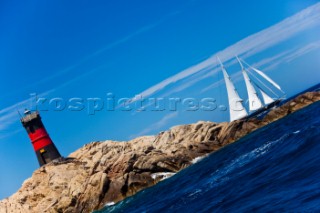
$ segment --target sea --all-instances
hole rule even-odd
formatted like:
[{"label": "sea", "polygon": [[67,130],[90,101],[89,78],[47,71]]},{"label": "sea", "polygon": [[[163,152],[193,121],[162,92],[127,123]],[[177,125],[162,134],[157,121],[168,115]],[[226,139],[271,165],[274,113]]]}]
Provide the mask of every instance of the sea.
[{"label": "sea", "polygon": [[225,147],[211,154],[169,178],[128,198],[114,205],[109,204],[103,209],[97,212],[104,213],[115,212],[181,212],[185,213],[190,212],[291,212],[320,212],[320,102],[317,102],[303,109],[289,115],[256,131]]}]

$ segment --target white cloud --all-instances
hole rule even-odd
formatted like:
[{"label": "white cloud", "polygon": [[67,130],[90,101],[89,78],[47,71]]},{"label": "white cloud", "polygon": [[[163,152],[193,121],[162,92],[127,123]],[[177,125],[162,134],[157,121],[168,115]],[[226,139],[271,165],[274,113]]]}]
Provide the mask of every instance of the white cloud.
[{"label": "white cloud", "polygon": [[[263,71],[267,71],[273,69],[283,63],[287,63],[299,57],[319,48],[320,48],[320,40],[318,41],[307,44],[304,46],[296,48],[292,48],[288,50],[281,52],[280,53],[268,58],[266,58],[252,65],[253,67],[257,67],[266,66],[263,70]],[[218,81],[203,89],[202,89],[200,93],[202,93],[217,87],[224,83],[224,79],[222,79]],[[237,72],[231,76],[233,82],[235,82],[241,80],[242,78],[241,72]]]},{"label": "white cloud", "polygon": [[[16,122],[19,118],[18,110],[21,114],[25,108],[31,108],[35,106],[32,106],[33,100],[35,97],[31,97],[27,99],[19,102],[6,108],[0,110],[0,131],[4,131],[5,130],[11,125]],[[36,95],[39,97],[43,97],[49,94],[55,90],[50,90],[43,93]]]},{"label": "white cloud", "polygon": [[[186,78],[205,69],[210,66],[216,62],[216,57],[218,56],[224,61],[228,61],[236,55],[242,55],[243,58],[251,56],[268,48],[273,46],[298,34],[312,27],[316,26],[320,24],[320,2],[314,5],[266,29],[254,34],[249,36],[230,46],[221,51],[216,53],[207,59],[180,72],[143,91],[138,95],[145,98],[154,94],[171,84]],[[136,99],[132,97],[132,102],[136,101]],[[217,70],[214,70],[215,73]]]},{"label": "white cloud", "polygon": [[286,52],[286,54],[282,55],[282,57],[272,59],[271,58],[272,62],[268,67],[264,68],[265,71],[273,69],[283,63],[288,63],[299,57],[320,48],[320,39],[319,41],[313,42],[306,45],[302,47],[296,48],[293,50]]},{"label": "white cloud", "polygon": [[166,125],[170,120],[176,117],[177,117],[178,113],[177,111],[169,114],[168,114],[162,118],[162,119],[155,123],[154,123],[148,127],[137,134],[130,136],[130,138],[134,138],[136,137],[145,135],[151,132],[152,131],[158,130],[162,127]]},{"label": "white cloud", "polygon": [[[214,68],[213,64],[216,64],[216,56],[218,56],[224,61],[229,61],[231,65],[236,62],[234,60],[230,61],[233,57],[240,54],[243,58],[251,56],[266,49],[310,28],[320,24],[320,2],[314,5],[266,29],[245,38],[221,51],[214,54],[207,59],[180,72],[141,92],[138,96],[145,98],[163,89],[171,84],[189,77],[194,76],[194,78],[180,85],[171,92],[171,94],[185,89],[203,79],[210,77],[220,69]],[[271,58],[262,60],[253,66],[260,66],[281,58],[288,62],[300,56],[320,47],[319,42],[315,42],[303,48],[298,49],[293,52],[290,50],[279,54]],[[11,125],[16,119],[18,115],[16,111],[16,107],[20,109],[29,106],[30,100],[28,99],[1,110],[0,111],[0,131]],[[127,36],[117,41],[90,55],[82,61],[84,61],[104,51],[122,43],[156,26],[161,23],[169,17],[177,13],[173,13],[153,24],[144,27],[130,35]],[[153,126],[144,130],[141,134],[149,132],[153,129],[161,127],[165,121],[177,114],[169,114]],[[42,93],[43,96],[52,92],[73,82],[79,78],[92,73],[92,70],[67,82],[52,90]],[[65,73],[79,65],[79,63],[62,71],[58,75]],[[223,82],[221,80],[208,88],[203,89],[202,92],[217,86]],[[279,59],[277,63],[273,63],[272,67],[268,67],[264,70],[270,69],[282,63]],[[54,75],[42,81],[46,81],[58,76]],[[194,75],[201,72],[202,71],[207,73],[204,75]],[[131,102],[136,101],[133,97]]]},{"label": "white cloud", "polygon": [[0,138],[1,139],[5,138],[20,132],[23,131],[23,128],[21,128],[16,130],[8,132],[7,132],[0,130],[1,133]]},{"label": "white cloud", "polygon": [[[48,82],[53,79],[61,76],[75,69],[84,63],[88,61],[98,55],[121,44],[122,44],[137,36],[154,28],[170,18],[171,17],[180,13],[180,11],[175,11],[175,12],[168,14],[156,22],[145,26],[130,34],[109,44],[84,58],[77,63],[58,72],[41,80],[36,82],[33,86]],[[30,108],[31,101],[30,98],[0,110],[0,132],[7,128],[11,125],[17,120],[18,116],[17,110],[19,110],[26,108]],[[44,92],[38,96],[43,96],[47,95],[72,83],[83,77],[95,72],[99,68],[96,68],[84,73],[66,82],[51,90]]]},{"label": "white cloud", "polygon": [[[19,102],[15,104],[0,110],[0,131],[7,131],[8,128],[17,121],[19,117],[18,110],[21,112],[26,108],[30,109],[36,106],[32,106],[32,105],[34,101],[35,97],[31,97],[27,99]],[[44,97],[52,93],[69,85],[78,80],[91,74],[96,71],[99,67],[94,69],[93,69],[80,75],[79,75],[73,79],[62,84],[53,89],[47,91],[37,95],[38,99],[40,97]],[[11,131],[16,133],[20,131],[18,131]],[[12,134],[8,134],[6,135],[10,135]]]}]

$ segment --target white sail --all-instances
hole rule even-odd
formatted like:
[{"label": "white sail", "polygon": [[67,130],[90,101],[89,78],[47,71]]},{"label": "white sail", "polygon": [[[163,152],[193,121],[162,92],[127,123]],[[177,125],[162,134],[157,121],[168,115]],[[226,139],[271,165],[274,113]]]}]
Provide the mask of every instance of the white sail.
[{"label": "white sail", "polygon": [[263,100],[266,105],[273,103],[275,100],[273,99],[269,96],[262,90],[260,88],[261,95],[262,93]]},{"label": "white sail", "polygon": [[252,84],[250,79],[248,75],[244,69],[242,71],[245,81],[245,82],[247,89],[249,101],[249,109],[250,111],[254,111],[259,109],[263,107],[263,105],[257,94],[257,93],[253,85]]},{"label": "white sail", "polygon": [[226,85],[228,97],[229,105],[230,117],[230,121],[232,121],[240,119],[247,116],[248,114],[245,108],[243,107],[242,100],[239,96],[228,74],[224,67],[219,58],[218,57],[219,62],[220,62]]},{"label": "white sail", "polygon": [[263,107],[263,105],[257,94],[257,93],[254,87],[251,82],[251,80],[248,75],[241,62],[239,58],[237,57],[236,57],[241,67],[243,76],[244,76],[246,86],[249,100],[249,111],[255,111]]},{"label": "white sail", "polygon": [[264,73],[261,71],[253,67],[251,67],[253,70],[259,74],[268,81],[274,86],[280,90],[281,91],[282,91],[280,86],[269,77]]},{"label": "white sail", "polygon": [[242,61],[247,65],[253,70],[269,82],[278,89],[284,93],[279,85],[275,82],[269,77],[264,73],[261,71],[253,67],[246,62],[242,59],[240,60]]}]

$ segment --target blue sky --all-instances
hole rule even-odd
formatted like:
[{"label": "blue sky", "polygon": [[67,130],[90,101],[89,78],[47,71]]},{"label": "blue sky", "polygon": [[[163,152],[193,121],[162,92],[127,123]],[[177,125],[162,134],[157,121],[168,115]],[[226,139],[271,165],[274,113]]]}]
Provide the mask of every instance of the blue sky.
[{"label": "blue sky", "polygon": [[[31,176],[33,171],[38,168],[38,163],[26,133],[20,124],[16,109],[22,110],[30,106],[29,93],[36,93],[48,99],[59,98],[66,100],[73,98],[107,98],[107,93],[113,93],[116,98],[132,98],[139,94],[144,97],[215,98],[219,104],[227,104],[225,87],[222,83],[222,76],[220,71],[216,69],[218,54],[224,62],[241,96],[246,98],[243,79],[239,74],[240,68],[234,61],[234,55],[239,55],[248,62],[258,67],[280,84],[287,95],[291,96],[319,82],[320,76],[320,3],[311,0],[255,1],[251,0],[235,1],[185,0],[141,1],[86,1],[0,1],[0,70],[1,74],[0,115],[0,199],[8,196],[17,190],[25,179]],[[45,126],[61,153],[66,156],[88,142],[108,139],[122,141],[131,139],[140,135],[155,134],[172,126],[206,120],[217,122],[228,121],[228,111],[186,111],[182,105],[175,111],[156,111],[147,110],[142,112],[124,111],[117,107],[115,111],[103,110],[89,116],[87,111],[51,110],[41,112]]]}]

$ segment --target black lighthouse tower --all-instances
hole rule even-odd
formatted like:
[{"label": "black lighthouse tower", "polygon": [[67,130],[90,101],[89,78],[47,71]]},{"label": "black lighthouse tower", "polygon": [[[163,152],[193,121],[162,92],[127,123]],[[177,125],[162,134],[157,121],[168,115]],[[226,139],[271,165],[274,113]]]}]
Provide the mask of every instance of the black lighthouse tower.
[{"label": "black lighthouse tower", "polygon": [[62,157],[51,139],[48,134],[41,120],[41,119],[40,115],[38,111],[32,112],[30,110],[26,110],[24,113],[24,117],[21,118],[21,122],[24,127],[26,130],[32,143],[33,147],[40,165],[41,166],[46,164],[50,162],[55,159]]}]

